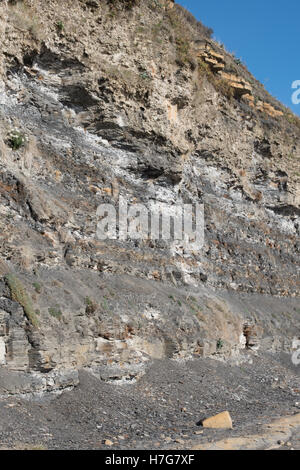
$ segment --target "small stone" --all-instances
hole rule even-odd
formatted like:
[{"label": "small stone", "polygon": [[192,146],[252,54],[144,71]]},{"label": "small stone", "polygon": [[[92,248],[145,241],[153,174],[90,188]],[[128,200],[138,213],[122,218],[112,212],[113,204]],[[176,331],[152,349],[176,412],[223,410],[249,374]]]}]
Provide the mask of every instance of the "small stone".
[{"label": "small stone", "polygon": [[199,435],[203,434],[203,431],[195,431],[194,433],[195,435]]},{"label": "small stone", "polygon": [[171,442],[172,440],[172,438],[170,437],[166,437],[165,440],[165,442]]},{"label": "small stone", "polygon": [[202,421],[202,426],[206,428],[219,429],[232,429],[232,420],[230,415],[228,411],[224,411],[224,412],[218,414],[214,416],[208,418]]},{"label": "small stone", "polygon": [[175,442],[183,445],[185,443],[184,440],[183,440],[179,438],[178,438],[174,440],[176,441]]},{"label": "small stone", "polygon": [[111,440],[107,439],[102,442],[107,446],[112,446],[113,444],[113,442]]}]

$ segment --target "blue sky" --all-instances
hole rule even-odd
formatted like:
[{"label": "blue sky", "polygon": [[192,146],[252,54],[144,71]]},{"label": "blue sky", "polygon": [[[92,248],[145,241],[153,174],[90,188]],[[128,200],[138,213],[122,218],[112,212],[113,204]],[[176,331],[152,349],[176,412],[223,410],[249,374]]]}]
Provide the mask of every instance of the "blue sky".
[{"label": "blue sky", "polygon": [[232,52],[244,62],[252,74],[260,81],[271,94],[293,110],[296,114],[300,115],[300,104],[294,105],[291,99],[293,93],[292,84],[295,80],[300,80],[300,0],[252,0],[247,2],[239,0],[175,0],[190,11],[207,26],[214,29],[214,38],[222,42],[228,51]]}]

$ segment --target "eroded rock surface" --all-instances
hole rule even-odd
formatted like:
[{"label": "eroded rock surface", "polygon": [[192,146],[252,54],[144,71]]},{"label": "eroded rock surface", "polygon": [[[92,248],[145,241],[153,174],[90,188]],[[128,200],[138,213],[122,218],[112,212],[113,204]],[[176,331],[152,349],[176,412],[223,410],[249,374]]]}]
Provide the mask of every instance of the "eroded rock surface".
[{"label": "eroded rock surface", "polygon": [[[293,342],[299,335],[299,128],[281,104],[267,95],[247,70],[210,39],[191,41],[188,54],[178,41],[178,29],[169,2],[161,2],[159,7],[148,1],[131,10],[113,10],[104,2],[65,2],[36,0],[19,3],[1,2],[0,151],[0,333],[1,395],[61,390],[78,384],[78,369],[86,368],[103,381],[133,382],[141,378],[153,360],[213,357],[222,360],[233,358],[238,362],[242,350],[291,353]],[[205,244],[200,252],[188,252],[182,243],[149,240],[101,241],[96,238],[97,208],[100,203],[118,203],[121,196],[131,204],[141,203],[150,209],[156,201],[169,210],[179,204],[203,203],[205,210]],[[21,287],[21,294],[14,292],[7,278],[10,273]],[[11,141],[12,132],[19,132],[22,144],[16,149]],[[228,94],[228,86],[236,91]]]}]

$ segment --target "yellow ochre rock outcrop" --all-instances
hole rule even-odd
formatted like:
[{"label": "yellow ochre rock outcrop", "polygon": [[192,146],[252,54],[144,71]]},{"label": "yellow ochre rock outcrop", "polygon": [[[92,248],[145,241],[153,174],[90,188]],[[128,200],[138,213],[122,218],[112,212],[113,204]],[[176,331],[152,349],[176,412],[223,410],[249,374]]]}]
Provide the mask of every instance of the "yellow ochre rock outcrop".
[{"label": "yellow ochre rock outcrop", "polygon": [[210,66],[213,71],[217,72],[224,69],[225,67],[225,63],[224,56],[214,51],[212,47],[206,43],[199,43],[201,44],[197,44],[198,49],[198,53],[197,56]]},{"label": "yellow ochre rock outcrop", "polygon": [[226,72],[226,65],[225,56],[215,51],[211,45],[206,41],[197,41],[197,57],[209,66],[212,71],[213,72],[221,76],[223,80],[227,81],[231,88],[233,88],[235,96],[243,99],[250,106],[258,111],[265,113],[273,117],[283,116],[283,112],[274,108],[271,104],[257,99],[253,96],[253,89],[250,83],[239,75]]},{"label": "yellow ochre rock outcrop", "polygon": [[256,108],[257,110],[265,113],[273,117],[282,116],[283,116],[283,112],[274,108],[273,106],[266,102],[264,102],[260,100],[255,101],[255,97],[252,94],[248,93],[250,94],[245,94],[243,97],[252,108]]}]

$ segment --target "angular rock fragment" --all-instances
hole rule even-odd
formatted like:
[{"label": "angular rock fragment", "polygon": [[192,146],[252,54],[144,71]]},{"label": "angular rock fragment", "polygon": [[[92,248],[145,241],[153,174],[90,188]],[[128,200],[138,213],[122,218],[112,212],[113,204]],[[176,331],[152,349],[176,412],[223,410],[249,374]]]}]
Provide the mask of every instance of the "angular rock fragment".
[{"label": "angular rock fragment", "polygon": [[203,420],[201,424],[202,424],[202,426],[206,428],[219,429],[232,429],[233,427],[232,420],[230,415],[228,411],[223,412],[216,415]]}]

